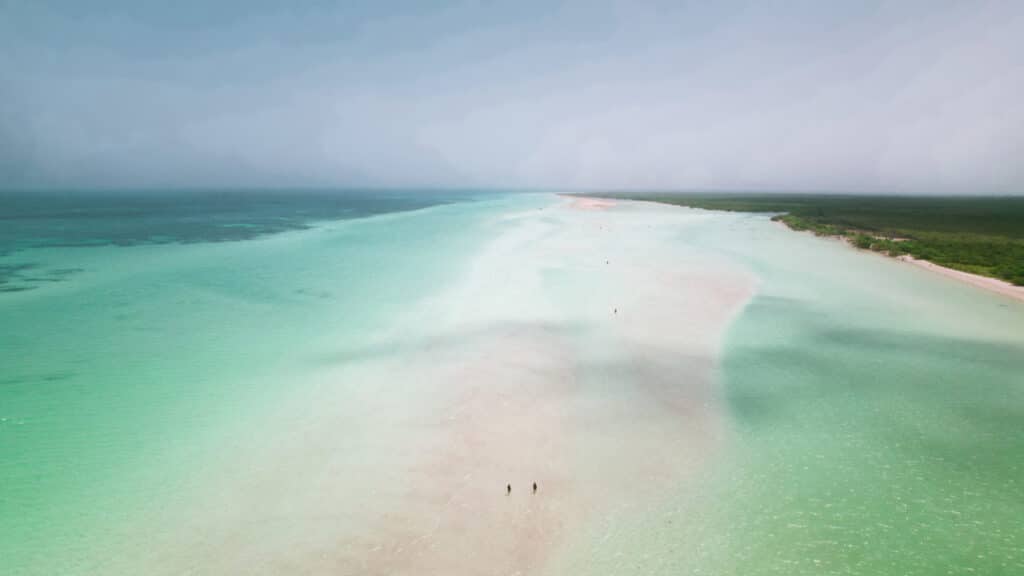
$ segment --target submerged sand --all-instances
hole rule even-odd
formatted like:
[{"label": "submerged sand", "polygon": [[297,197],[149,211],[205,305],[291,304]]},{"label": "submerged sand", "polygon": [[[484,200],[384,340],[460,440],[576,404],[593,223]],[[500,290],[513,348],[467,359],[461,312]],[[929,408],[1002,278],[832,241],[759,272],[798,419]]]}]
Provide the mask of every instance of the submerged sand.
[{"label": "submerged sand", "polygon": [[699,253],[676,239],[679,231],[709,216],[637,203],[587,202],[561,198],[548,206],[493,215],[494,237],[449,288],[427,299],[399,324],[367,336],[364,345],[338,350],[339,366],[324,373],[318,387],[283,406],[265,429],[217,466],[216,479],[191,505],[169,512],[145,552],[129,550],[109,564],[146,573],[263,574],[540,574],[565,546],[624,508],[654,500],[677,488],[701,467],[723,439],[723,414],[717,397],[716,362],[722,331],[755,290],[752,276]]},{"label": "submerged sand", "polygon": [[[1019,409],[1023,308],[893,261],[774,227],[763,216],[706,212],[630,201],[592,209],[553,196],[511,195],[337,223],[251,241],[200,245],[97,249],[84,280],[21,294],[6,309],[16,376],[6,381],[2,439],[20,444],[3,466],[9,521],[0,524],[0,565],[16,574],[727,574],[1004,572],[1020,565]],[[757,272],[759,296],[733,321],[754,286],[745,268]],[[726,374],[719,376],[719,343],[727,324]]]}]

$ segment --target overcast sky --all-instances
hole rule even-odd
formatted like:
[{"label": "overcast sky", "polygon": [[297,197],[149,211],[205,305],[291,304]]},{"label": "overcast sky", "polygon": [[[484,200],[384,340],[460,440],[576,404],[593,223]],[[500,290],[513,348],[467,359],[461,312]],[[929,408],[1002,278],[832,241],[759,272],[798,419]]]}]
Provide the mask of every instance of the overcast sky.
[{"label": "overcast sky", "polygon": [[1024,1],[782,2],[429,2],[103,1],[0,0],[0,187],[381,186],[887,191],[929,193],[1024,193]]}]

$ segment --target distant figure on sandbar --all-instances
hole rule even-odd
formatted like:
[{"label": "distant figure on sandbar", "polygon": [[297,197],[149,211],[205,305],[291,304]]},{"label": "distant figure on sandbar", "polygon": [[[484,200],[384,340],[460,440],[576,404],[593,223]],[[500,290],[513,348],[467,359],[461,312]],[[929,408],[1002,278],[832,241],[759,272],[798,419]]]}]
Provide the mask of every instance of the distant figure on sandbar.
[{"label": "distant figure on sandbar", "polygon": [[507,494],[510,494],[511,492],[511,485],[509,484],[507,484]]},{"label": "distant figure on sandbar", "polygon": [[614,308],[614,314],[617,314],[617,308]]},{"label": "distant figure on sandbar", "polygon": [[535,482],[533,482],[532,488],[534,495],[537,491],[537,483]]}]

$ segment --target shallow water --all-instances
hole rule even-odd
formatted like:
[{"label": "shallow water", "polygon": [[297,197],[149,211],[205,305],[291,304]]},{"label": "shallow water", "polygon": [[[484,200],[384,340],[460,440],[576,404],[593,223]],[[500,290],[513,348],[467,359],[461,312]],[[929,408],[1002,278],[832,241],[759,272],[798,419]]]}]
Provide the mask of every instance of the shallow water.
[{"label": "shallow water", "polygon": [[[161,218],[150,205],[142,226],[128,210],[69,230],[66,209],[18,207],[22,232],[10,234],[0,261],[9,291],[0,294],[0,556],[9,573],[374,573],[467,572],[487,564],[554,573],[860,574],[1016,573],[1022,568],[1024,431],[1024,306],[890,260],[782,228],[762,217],[628,203],[603,211],[571,210],[555,195],[421,196],[395,197],[385,209],[371,197],[261,201],[243,208],[216,200],[208,218],[177,206]],[[540,476],[542,500],[520,497],[521,484]],[[502,500],[501,486],[517,477],[515,498]]]},{"label": "shallow water", "polygon": [[[726,390],[734,414],[740,454],[728,474],[741,479],[735,490],[742,497],[730,501],[737,508],[723,519],[736,529],[734,536],[761,534],[735,551],[758,569],[747,573],[901,573],[904,574],[1024,572],[1024,306],[872,254],[859,253],[802,234],[793,239],[772,228],[759,233],[758,250],[750,254],[762,258],[763,291],[731,331],[725,358]],[[743,522],[729,522],[741,509]]]},{"label": "shallow water", "polygon": [[[424,199],[413,196],[394,213],[337,221],[335,212],[310,210],[301,220],[290,220],[289,228],[316,227],[228,242],[209,242],[226,217],[219,214],[170,243],[140,243],[124,248],[105,241],[97,247],[53,246],[26,232],[4,261],[31,264],[34,270],[77,269],[62,281],[33,285],[31,289],[0,294],[0,486],[0,558],[17,573],[96,572],[96,550],[109,551],[144,519],[176,506],[195,486],[207,481],[199,471],[233,451],[278,401],[315,383],[316,375],[342,360],[336,352],[446,282],[462,260],[486,234],[473,199],[449,205],[447,196]],[[118,224],[88,214],[54,221],[52,227],[74,238],[106,234]],[[265,218],[262,201],[254,207],[243,204],[232,213],[232,225]],[[165,229],[176,229],[180,209],[146,215]],[[409,210],[432,204],[445,210],[427,217]],[[288,208],[303,212],[311,205],[300,196]],[[32,231],[40,225],[30,218],[26,226]]]},{"label": "shallow water", "polygon": [[837,242],[791,232],[761,216],[721,214],[708,228],[688,230],[683,239],[743,264],[759,276],[759,291],[729,330],[722,356],[722,393],[729,411],[730,440],[703,473],[699,488],[681,488],[672,496],[640,508],[606,528],[611,535],[599,542],[595,536],[572,553],[571,567],[598,573],[673,574],[1008,574],[1024,572],[1024,486],[1021,467],[1024,453],[1024,306],[877,255],[855,251]]}]

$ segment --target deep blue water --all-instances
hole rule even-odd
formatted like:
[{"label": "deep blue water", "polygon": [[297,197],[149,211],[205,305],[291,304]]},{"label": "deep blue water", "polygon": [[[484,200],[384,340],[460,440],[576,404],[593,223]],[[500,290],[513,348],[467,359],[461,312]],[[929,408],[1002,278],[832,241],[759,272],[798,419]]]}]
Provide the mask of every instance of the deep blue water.
[{"label": "deep blue water", "polygon": [[216,242],[244,240],[268,234],[306,228],[319,221],[359,218],[388,213],[419,209],[441,204],[474,199],[491,194],[477,191],[393,190],[258,190],[62,191],[0,192],[0,293],[29,290],[48,282],[60,281],[80,270],[76,268],[43,269],[27,253],[13,261],[2,258],[18,252],[44,247],[130,246],[142,244]]}]

